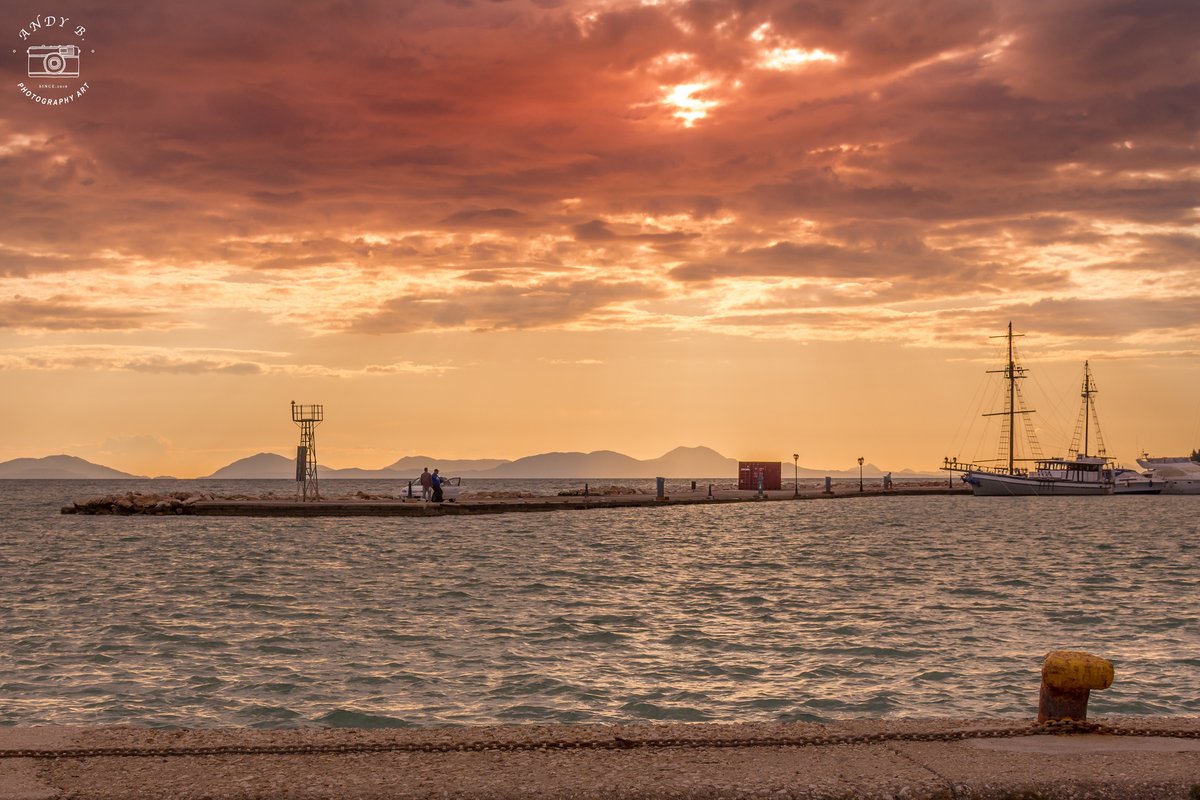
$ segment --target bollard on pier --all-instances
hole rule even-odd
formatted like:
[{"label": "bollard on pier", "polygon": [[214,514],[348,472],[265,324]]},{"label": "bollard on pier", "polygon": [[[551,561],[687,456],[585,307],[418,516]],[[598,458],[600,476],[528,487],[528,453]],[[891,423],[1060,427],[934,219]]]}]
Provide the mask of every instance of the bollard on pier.
[{"label": "bollard on pier", "polygon": [[1085,652],[1075,651],[1054,651],[1046,655],[1043,663],[1037,722],[1068,719],[1078,722],[1085,721],[1090,691],[1107,689],[1113,683],[1114,671],[1112,663],[1105,659]]}]

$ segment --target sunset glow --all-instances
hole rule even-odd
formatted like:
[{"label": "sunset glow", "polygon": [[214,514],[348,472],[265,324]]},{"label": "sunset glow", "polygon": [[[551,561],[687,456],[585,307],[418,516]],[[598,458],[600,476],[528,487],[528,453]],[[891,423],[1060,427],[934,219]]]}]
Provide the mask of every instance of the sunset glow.
[{"label": "sunset glow", "polygon": [[773,34],[770,23],[764,23],[753,32],[750,38],[755,42],[766,46],[759,50],[759,66],[767,69],[786,70],[813,62],[836,62],[840,59],[835,55],[820,49],[804,49]]},{"label": "sunset glow", "polygon": [[833,62],[839,61],[837,56],[821,50],[805,50],[797,48],[774,48],[764,53],[761,60],[761,64],[768,68],[780,70],[818,61]]},{"label": "sunset glow", "polygon": [[650,459],[678,445],[707,445],[733,457],[799,459],[802,466],[845,468],[860,454],[887,469],[936,467],[955,441],[1000,330],[1012,319],[1047,393],[1069,406],[1081,360],[1094,366],[1110,450],[1128,463],[1141,450],[1174,455],[1200,445],[1200,250],[1197,57],[1188,4],[1163,3],[1131,15],[1106,4],[760,2],[397,3],[168,2],[133,12],[98,5],[69,10],[89,27],[80,67],[89,91],[67,106],[42,106],[15,88],[31,81],[19,31],[46,9],[22,2],[5,8],[8,100],[0,108],[0,165],[6,186],[0,241],[0,405],[10,428],[0,443],[0,459],[65,452],[142,474],[203,475],[243,455],[294,448],[288,402],[325,403],[321,458],[331,466],[379,467],[405,455],[512,458],[543,451],[611,449]]},{"label": "sunset glow", "polygon": [[672,113],[674,117],[683,120],[685,127],[692,127],[696,121],[707,116],[708,110],[718,105],[715,101],[701,99],[693,95],[710,87],[706,84],[682,84],[670,88],[665,97],[664,102],[675,109]]}]

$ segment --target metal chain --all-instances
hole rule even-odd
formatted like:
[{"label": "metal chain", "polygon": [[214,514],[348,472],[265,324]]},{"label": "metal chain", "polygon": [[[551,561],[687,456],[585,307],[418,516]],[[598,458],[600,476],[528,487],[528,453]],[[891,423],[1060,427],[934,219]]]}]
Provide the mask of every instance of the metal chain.
[{"label": "metal chain", "polygon": [[233,745],[202,747],[118,747],[0,750],[0,759],[22,758],[45,759],[119,757],[178,757],[185,756],[356,754],[381,753],[444,753],[498,751],[666,749],[691,748],[807,747],[880,743],[898,741],[932,742],[990,738],[1008,738],[1052,734],[1056,735],[1090,733],[1119,736],[1151,736],[1181,738],[1200,738],[1200,730],[1175,730],[1116,727],[1067,719],[1007,728],[955,730],[938,732],[887,732],[852,735],[820,735],[789,737],[756,737],[725,739],[661,738],[626,738],[619,735],[609,739],[583,740],[545,740],[521,742],[480,741],[459,743],[418,743],[392,742],[337,744],[261,745]]}]

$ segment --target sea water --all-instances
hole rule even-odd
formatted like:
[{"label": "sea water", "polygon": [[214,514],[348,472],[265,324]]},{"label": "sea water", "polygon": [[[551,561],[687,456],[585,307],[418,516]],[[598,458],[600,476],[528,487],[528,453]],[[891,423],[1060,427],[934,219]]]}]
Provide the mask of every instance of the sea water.
[{"label": "sea water", "polygon": [[[655,721],[818,721],[870,717],[1030,718],[1035,712],[1041,659],[1051,649],[1084,649],[1114,661],[1114,687],[1092,695],[1092,714],[1192,715],[1200,713],[1199,497],[1173,496],[1078,498],[873,497],[701,506],[419,518],[279,519],[59,515],[72,498],[135,489],[288,494],[289,483],[0,481],[0,724],[126,724],[146,726],[432,726],[498,723],[589,723]],[[398,487],[328,482],[325,491],[394,491]],[[555,484],[531,482],[532,489],[548,494]]]}]

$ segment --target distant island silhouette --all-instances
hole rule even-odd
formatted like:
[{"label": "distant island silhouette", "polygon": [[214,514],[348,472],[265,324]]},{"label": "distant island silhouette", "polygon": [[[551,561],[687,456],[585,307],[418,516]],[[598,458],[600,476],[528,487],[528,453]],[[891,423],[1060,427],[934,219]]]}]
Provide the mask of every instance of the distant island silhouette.
[{"label": "distant island silhouette", "polygon": [[[701,447],[678,447],[655,459],[640,460],[614,451],[540,453],[512,460],[498,459],[441,459],[425,455],[406,456],[380,469],[318,467],[320,477],[331,479],[377,479],[406,480],[414,478],[426,467],[440,469],[443,475],[468,478],[581,478],[736,478],[738,460],[724,456],[711,448]],[[0,463],[0,479],[86,480],[107,479],[151,479],[87,461],[75,456],[60,454],[36,458],[19,458]],[[200,479],[295,479],[294,458],[274,453],[260,453],[237,460]],[[799,477],[858,477],[857,466],[842,470],[817,469],[800,466]],[[864,477],[879,477],[885,471],[867,463],[863,468]],[[928,474],[906,469],[893,471],[897,477]],[[792,472],[785,463],[785,477]]]}]

